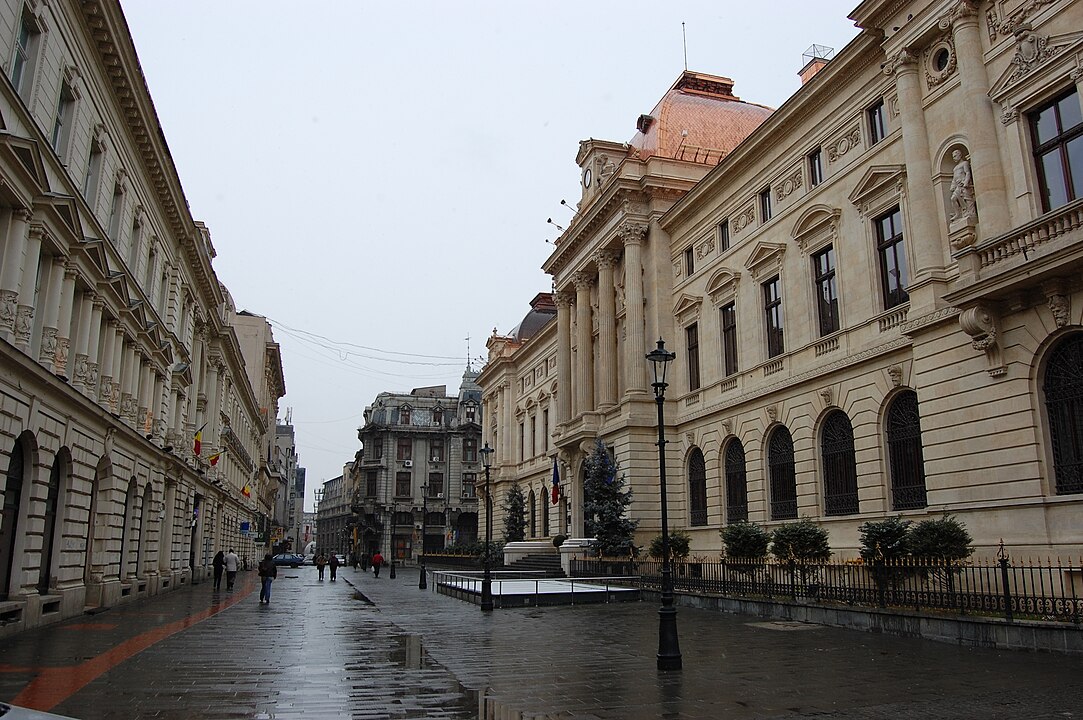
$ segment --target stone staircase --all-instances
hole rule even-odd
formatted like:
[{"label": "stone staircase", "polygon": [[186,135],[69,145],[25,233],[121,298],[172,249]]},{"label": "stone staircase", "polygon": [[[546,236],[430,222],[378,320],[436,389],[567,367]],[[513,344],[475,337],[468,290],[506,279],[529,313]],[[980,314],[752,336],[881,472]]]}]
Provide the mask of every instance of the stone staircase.
[{"label": "stone staircase", "polygon": [[529,554],[505,566],[504,571],[520,571],[538,573],[544,573],[545,577],[562,578],[566,577],[561,565],[561,560],[559,554],[549,553],[543,554]]}]

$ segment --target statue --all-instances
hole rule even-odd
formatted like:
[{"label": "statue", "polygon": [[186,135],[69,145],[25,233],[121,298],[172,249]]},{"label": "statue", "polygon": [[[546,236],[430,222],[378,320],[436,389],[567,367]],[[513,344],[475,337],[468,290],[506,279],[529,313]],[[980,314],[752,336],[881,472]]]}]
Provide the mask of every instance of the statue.
[{"label": "statue", "polygon": [[973,182],[970,162],[963,158],[961,150],[957,149],[952,152],[952,159],[956,162],[950,188],[950,198],[952,206],[950,221],[962,219],[976,220],[976,209],[973,194]]}]

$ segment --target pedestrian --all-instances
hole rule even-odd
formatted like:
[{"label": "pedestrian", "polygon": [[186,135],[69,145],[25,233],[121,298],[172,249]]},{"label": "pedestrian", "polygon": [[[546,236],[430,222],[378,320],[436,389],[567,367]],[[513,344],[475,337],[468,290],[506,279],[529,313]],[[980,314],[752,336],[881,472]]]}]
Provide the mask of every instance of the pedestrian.
[{"label": "pedestrian", "polygon": [[328,563],[330,570],[330,580],[335,582],[337,574],[337,569],[340,563],[337,554],[332,554],[329,559]]},{"label": "pedestrian", "polygon": [[264,560],[259,563],[258,570],[261,581],[260,604],[264,603],[269,604],[271,592],[271,586],[272,582],[277,576],[277,568],[270,553],[266,553]]},{"label": "pedestrian", "polygon": [[320,581],[324,580],[325,566],[327,564],[327,560],[323,553],[318,553],[314,559],[314,562],[318,569],[318,578]]},{"label": "pedestrian", "polygon": [[225,563],[224,557],[225,553],[221,550],[219,550],[214,557],[212,562],[213,570],[213,591],[217,592],[220,591],[221,582]]},{"label": "pedestrian", "polygon": [[233,591],[236,577],[240,563],[240,559],[231,547],[224,557],[224,562],[226,574],[227,586],[227,591]]},{"label": "pedestrian", "polygon": [[372,558],[372,561],[374,576],[378,578],[380,569],[383,563],[383,558],[379,550],[376,550]]},{"label": "pedestrian", "polygon": [[361,561],[361,569],[366,572],[368,571],[371,565],[370,555],[366,552],[361,555],[360,563]]}]

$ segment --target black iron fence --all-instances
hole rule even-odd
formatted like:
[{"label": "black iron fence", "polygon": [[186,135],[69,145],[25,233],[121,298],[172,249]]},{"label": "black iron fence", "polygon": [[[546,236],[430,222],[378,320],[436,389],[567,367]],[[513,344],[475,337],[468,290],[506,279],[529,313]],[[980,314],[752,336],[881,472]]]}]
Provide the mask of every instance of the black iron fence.
[{"label": "black iron fence", "polygon": [[[971,560],[961,563],[910,560],[866,564],[859,560],[822,563],[766,562],[726,559],[716,562],[674,561],[672,576],[675,590],[689,593],[820,602],[997,616],[1012,619],[1038,619],[1079,623],[1083,618],[1083,562],[1037,561],[1022,563],[1003,558],[994,560]],[[589,559],[572,562],[572,576],[626,576],[629,584],[648,589],[661,589],[661,561],[651,560]]]}]

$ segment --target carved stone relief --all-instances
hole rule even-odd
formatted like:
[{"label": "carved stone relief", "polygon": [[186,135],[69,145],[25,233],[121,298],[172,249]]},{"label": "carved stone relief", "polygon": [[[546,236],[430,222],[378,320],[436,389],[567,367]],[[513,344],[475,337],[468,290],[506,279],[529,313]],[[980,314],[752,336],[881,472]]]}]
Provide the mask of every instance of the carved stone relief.
[{"label": "carved stone relief", "polygon": [[926,81],[928,88],[932,89],[940,85],[955,73],[957,69],[957,58],[954,43],[954,36],[950,33],[946,33],[941,39],[931,45],[924,53],[924,65]]},{"label": "carved stone relief", "polygon": [[861,145],[861,130],[860,125],[856,124],[839,137],[825,147],[826,149],[829,162],[834,163],[844,156],[852,149]]},{"label": "carved stone relief", "polygon": [[802,187],[803,181],[803,169],[799,167],[775,185],[776,200],[780,202]]},{"label": "carved stone relief", "polygon": [[829,388],[824,388],[819,391],[819,394],[824,403],[825,406],[830,406],[834,404],[833,388],[827,387]]},{"label": "carved stone relief", "polygon": [[986,353],[989,364],[989,374],[994,377],[1006,374],[1006,369],[1001,360],[1001,354],[998,339],[998,324],[997,319],[990,308],[979,305],[963,311],[959,317],[959,323],[962,330],[972,337],[972,348]]},{"label": "carved stone relief", "polygon": [[734,234],[740,233],[742,231],[753,223],[755,214],[753,205],[749,205],[732,218],[731,223]]},{"label": "carved stone relief", "polygon": [[696,252],[697,259],[703,259],[713,252],[715,248],[715,241],[713,236],[708,238],[699,245]]},{"label": "carved stone relief", "polygon": [[1014,10],[1008,10],[1006,0],[997,0],[987,13],[987,24],[990,42],[994,42],[999,35],[1013,34],[1020,25],[1041,8],[1052,3],[1057,0],[1028,0]]},{"label": "carved stone relief", "polygon": [[899,387],[902,383],[902,376],[903,374],[902,367],[898,365],[894,365],[887,368],[888,375],[891,382],[894,387]]}]

